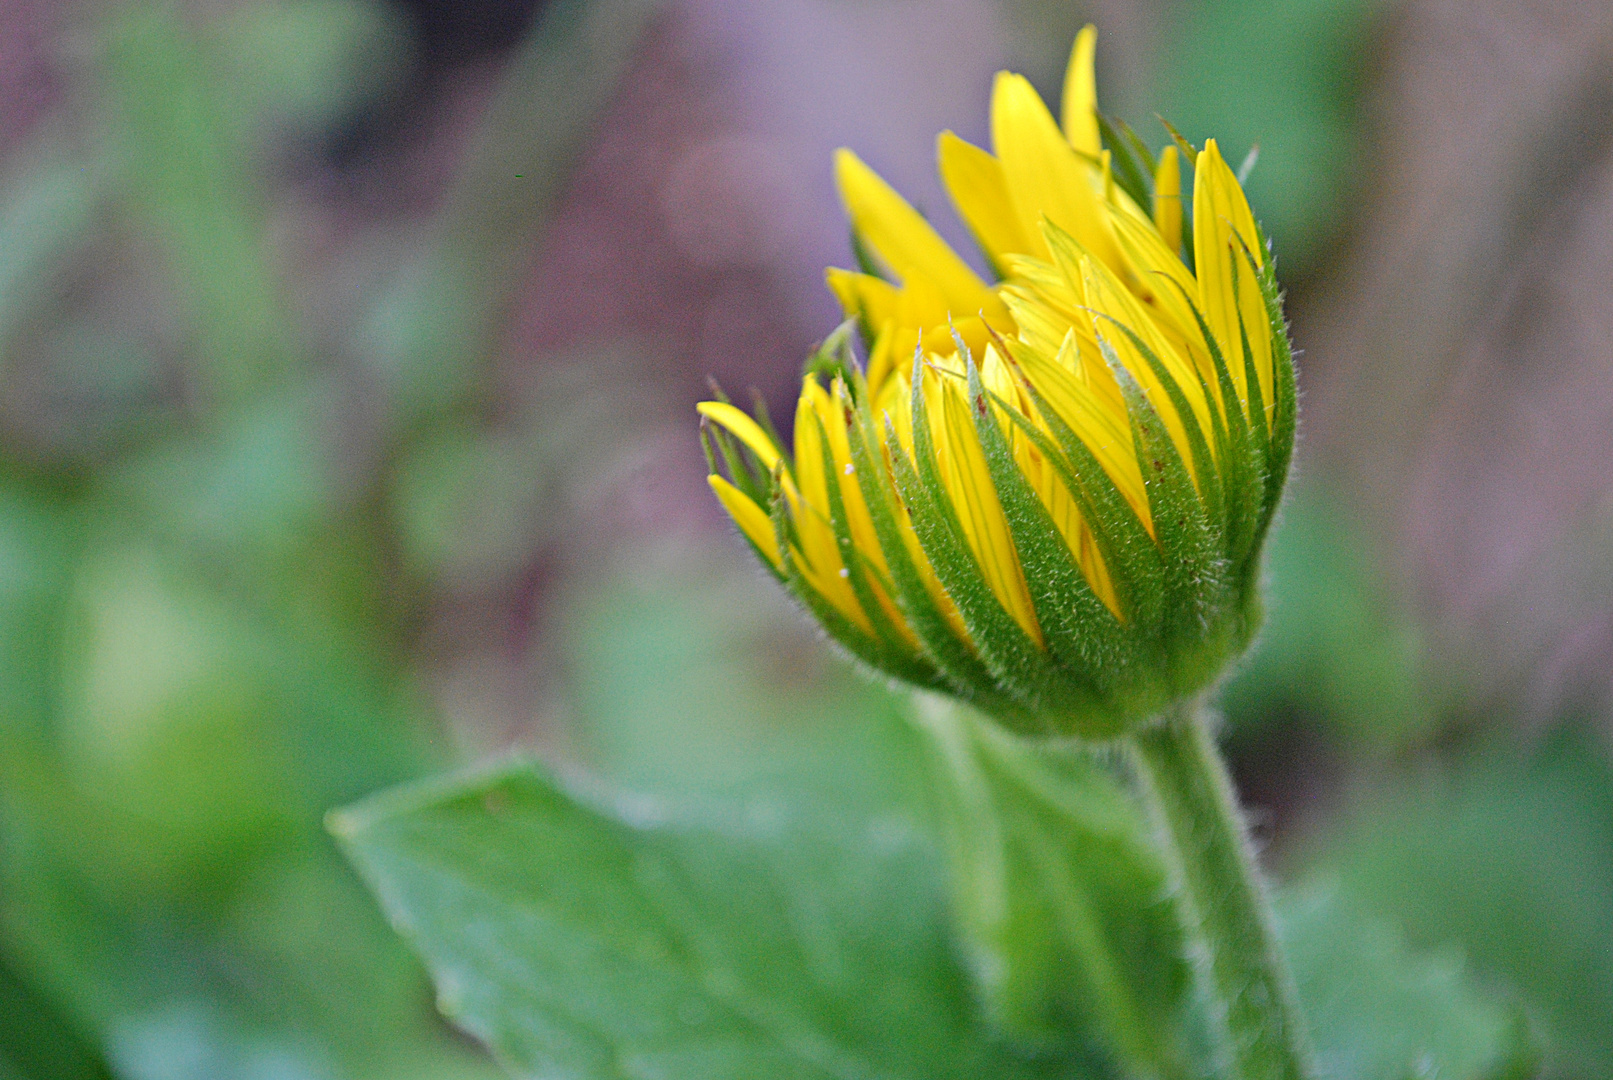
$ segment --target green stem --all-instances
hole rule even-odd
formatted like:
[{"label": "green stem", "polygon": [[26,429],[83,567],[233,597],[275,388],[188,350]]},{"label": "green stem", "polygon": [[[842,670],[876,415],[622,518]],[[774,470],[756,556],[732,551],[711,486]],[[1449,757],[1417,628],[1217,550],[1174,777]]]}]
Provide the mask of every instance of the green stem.
[{"label": "green stem", "polygon": [[1271,909],[1226,768],[1212,740],[1200,702],[1190,700],[1174,707],[1159,721],[1132,736],[1156,810],[1177,859],[1190,938],[1201,944],[1207,954],[1209,983],[1229,1036],[1233,1073],[1237,1080],[1313,1080],[1315,1074],[1290,974],[1276,940]]}]

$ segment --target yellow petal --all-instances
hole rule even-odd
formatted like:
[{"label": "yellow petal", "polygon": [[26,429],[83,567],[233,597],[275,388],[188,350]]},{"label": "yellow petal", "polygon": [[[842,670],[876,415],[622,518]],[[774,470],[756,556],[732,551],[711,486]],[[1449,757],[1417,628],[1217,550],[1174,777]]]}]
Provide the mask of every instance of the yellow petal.
[{"label": "yellow petal", "polygon": [[894,316],[899,303],[897,287],[882,279],[866,274],[830,266],[825,272],[826,283],[848,317],[862,317],[869,325],[877,326]]},{"label": "yellow petal", "polygon": [[697,411],[709,420],[725,428],[759,458],[766,470],[773,471],[778,464],[781,456],[778,447],[760,426],[748,415],[728,402],[706,401],[697,404]]},{"label": "yellow petal", "polygon": [[1174,252],[1166,248],[1164,241],[1151,223],[1140,215],[1118,212],[1111,219],[1118,242],[1150,311],[1175,347],[1188,355],[1218,407],[1222,407],[1220,382],[1193,308],[1198,300],[1198,286],[1192,275]]},{"label": "yellow petal", "polygon": [[986,151],[967,142],[949,131],[943,131],[938,139],[938,158],[941,177],[961,217],[970,227],[978,242],[1000,271],[1005,269],[1004,256],[1013,253],[1026,253],[1032,250],[1011,199],[1000,163]]},{"label": "yellow petal", "polygon": [[1253,216],[1237,180],[1221,156],[1215,140],[1211,138],[1197,158],[1195,170],[1194,210],[1195,267],[1198,279],[1201,311],[1221,346],[1240,396],[1248,401],[1241,334],[1246,331],[1269,423],[1274,406],[1272,395],[1273,362],[1268,316],[1244,248],[1260,267],[1264,261]]},{"label": "yellow petal", "polygon": [[800,509],[795,518],[803,575],[826,600],[862,630],[872,633],[872,625],[857,600],[851,585],[831,520],[828,495],[828,478],[824,456],[824,429],[820,425],[825,414],[832,414],[833,406],[821,385],[812,377],[804,380],[795,418],[795,465],[801,500]]},{"label": "yellow petal", "polygon": [[1197,480],[1201,469],[1213,464],[1196,460],[1187,436],[1187,420],[1171,400],[1164,381],[1145,358],[1139,346],[1118,327],[1125,326],[1152,352],[1187,402],[1193,418],[1208,441],[1209,425],[1208,399],[1197,368],[1163,335],[1143,304],[1123,286],[1115,275],[1095,259],[1086,255],[1080,263],[1096,334],[1109,344],[1120,361],[1137,381],[1164,423],[1191,475]]},{"label": "yellow petal", "polygon": [[1106,212],[1093,185],[1102,182],[1096,162],[1081,159],[1062,134],[1036,91],[1024,77],[1001,71],[994,86],[991,114],[993,141],[1022,228],[1033,244],[1030,254],[1046,259],[1049,251],[1041,237],[1041,218],[1047,217],[1114,266],[1119,260],[1105,218]]},{"label": "yellow petal", "polygon": [[1158,157],[1155,175],[1154,222],[1164,244],[1173,254],[1181,250],[1183,215],[1180,164],[1177,148],[1173,145],[1167,145]]},{"label": "yellow petal", "polygon": [[1064,338],[1070,329],[1070,322],[1051,310],[1032,290],[1018,286],[1004,288],[1003,294],[1018,327],[1018,340],[1050,356],[1057,355]]},{"label": "yellow petal", "polygon": [[929,421],[938,451],[937,456],[943,483],[952,502],[960,524],[983,575],[1000,602],[1033,641],[1040,645],[1043,641],[1013,542],[974,428],[961,379],[926,373]]},{"label": "yellow petal", "polygon": [[888,577],[889,571],[874,528],[851,457],[850,444],[847,428],[853,407],[843,380],[835,378],[832,399],[826,398],[820,411],[850,533],[857,551],[882,575]]},{"label": "yellow petal", "polygon": [[782,563],[772,522],[768,513],[721,476],[711,475],[707,477],[709,485],[742,533],[749,539],[777,570],[782,570]]},{"label": "yellow petal", "polygon": [[1079,152],[1096,157],[1100,150],[1101,144],[1097,113],[1095,81],[1095,58],[1096,28],[1089,23],[1077,35],[1070,55],[1064,80],[1061,113],[1064,132],[1071,146]]},{"label": "yellow petal", "polygon": [[970,316],[984,309],[994,313],[999,307],[990,289],[905,200],[850,150],[842,148],[835,155],[836,177],[842,200],[855,230],[905,285],[915,278],[924,278],[936,287],[949,310],[956,317]]},{"label": "yellow petal", "polygon": [[[1144,480],[1134,452],[1128,417],[1115,389],[1112,397],[1099,392],[1076,375],[1070,365],[1036,350],[1015,348],[1015,358],[1027,380],[1063,423],[1081,439],[1151,534],[1152,525]],[[1106,370],[1102,373],[1112,385],[1113,380]]]},{"label": "yellow petal", "polygon": [[855,407],[844,381],[836,377],[833,386],[833,415],[824,418],[835,474],[841,486],[841,497],[854,545],[870,573],[865,574],[870,590],[889,623],[909,647],[917,647],[917,637],[907,623],[905,615],[893,601],[886,587],[890,579],[889,566],[874,527],[851,454],[847,425],[853,421]]},{"label": "yellow petal", "polygon": [[[874,416],[881,450],[886,454],[903,453],[912,458],[910,383],[904,370],[894,373],[874,400]],[[973,651],[973,644],[955,603],[942,586],[919,542],[906,506],[898,498],[895,503],[898,530],[910,559],[918,571],[927,593],[957,638]],[[897,447],[887,445],[886,418],[896,431]]]}]

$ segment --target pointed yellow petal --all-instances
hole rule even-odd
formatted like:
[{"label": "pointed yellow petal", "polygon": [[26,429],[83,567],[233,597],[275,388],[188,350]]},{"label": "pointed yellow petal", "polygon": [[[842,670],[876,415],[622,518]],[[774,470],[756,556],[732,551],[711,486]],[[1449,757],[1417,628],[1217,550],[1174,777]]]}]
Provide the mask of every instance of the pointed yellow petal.
[{"label": "pointed yellow petal", "polygon": [[967,142],[949,131],[943,131],[938,139],[938,158],[941,177],[960,215],[974,233],[976,240],[1000,270],[1005,268],[1004,256],[1011,253],[1025,253],[1031,250],[1031,241],[1026,235],[1010,197],[1001,164],[986,151]]},{"label": "pointed yellow petal", "polygon": [[872,633],[872,624],[858,602],[849,580],[849,574],[842,559],[830,516],[826,467],[824,459],[824,430],[819,426],[825,414],[832,414],[833,407],[826,392],[815,379],[804,380],[795,420],[795,465],[802,506],[795,518],[803,575],[826,600],[862,630]]},{"label": "pointed yellow petal", "polygon": [[880,575],[888,576],[889,570],[869,513],[852,460],[847,424],[853,408],[843,380],[835,378],[832,399],[826,399],[826,409],[820,410],[849,528],[855,547],[874,567]]},{"label": "pointed yellow petal", "polygon": [[1174,252],[1166,248],[1164,240],[1146,218],[1121,211],[1112,215],[1116,238],[1147,306],[1173,344],[1188,355],[1218,407],[1223,406],[1219,379],[1193,308],[1198,303],[1198,286],[1192,275]]},{"label": "pointed yellow petal", "polygon": [[915,278],[924,278],[936,287],[954,317],[972,316],[984,308],[995,312],[997,305],[991,290],[904,199],[851,151],[843,148],[835,156],[836,179],[845,208],[857,232],[905,285]]},{"label": "pointed yellow petal", "polygon": [[751,417],[733,405],[725,402],[707,401],[697,404],[697,411],[712,422],[722,426],[760,458],[765,469],[772,471],[780,461],[780,451],[773,441]]},{"label": "pointed yellow petal", "polygon": [[1102,182],[1097,162],[1079,158],[1058,128],[1034,88],[1021,76],[1001,71],[994,87],[991,115],[993,141],[1021,226],[1034,245],[1030,254],[1046,259],[1049,253],[1041,236],[1041,219],[1045,216],[1075,237],[1086,247],[1112,263],[1119,261],[1094,184]]},{"label": "pointed yellow petal", "polygon": [[869,325],[876,326],[895,315],[898,304],[898,288],[884,280],[870,275],[830,266],[825,272],[826,283],[839,302],[844,313],[849,317],[855,316],[863,318]]},{"label": "pointed yellow petal", "polygon": [[1061,113],[1063,130],[1071,146],[1081,153],[1096,157],[1101,147],[1095,85],[1095,58],[1096,28],[1089,23],[1076,36],[1064,78]]},{"label": "pointed yellow petal", "polygon": [[1168,430],[1185,465],[1197,482],[1201,469],[1214,465],[1196,460],[1187,436],[1187,418],[1181,415],[1170,398],[1163,381],[1131,338],[1120,330],[1120,325],[1130,329],[1158,360],[1186,399],[1193,418],[1211,446],[1208,401],[1198,368],[1162,332],[1141,302],[1126,289],[1115,275],[1095,259],[1085,255],[1081,260],[1081,271],[1092,310],[1095,333],[1107,343],[1144,391]]},{"label": "pointed yellow petal", "polygon": [[1053,311],[1030,290],[1016,285],[1005,288],[1003,295],[1018,326],[1018,340],[1050,356],[1057,354],[1070,326],[1069,321]]},{"label": "pointed yellow petal", "polygon": [[[1015,349],[1015,357],[1025,377],[1051,409],[1085,444],[1150,532],[1152,525],[1144,480],[1134,452],[1128,418],[1116,386],[1111,394],[1098,391],[1076,375],[1069,364],[1033,349]],[[1104,369],[1103,376],[1111,385],[1114,379]]]},{"label": "pointed yellow petal", "polygon": [[[905,372],[895,372],[875,398],[873,411],[881,449],[886,453],[905,453],[911,458],[912,454],[910,385]],[[973,644],[955,603],[942,586],[919,542],[907,508],[899,498],[894,500],[898,529],[910,559],[919,572],[926,591],[947,622],[955,636],[973,651]],[[885,421],[888,417],[896,431],[897,447],[888,447]]]},{"label": "pointed yellow petal", "polygon": [[1154,221],[1160,237],[1170,252],[1175,253],[1181,250],[1183,215],[1180,164],[1177,148],[1173,145],[1164,147],[1158,158],[1155,176]]},{"label": "pointed yellow petal", "polygon": [[1195,267],[1198,279],[1200,306],[1211,329],[1218,338],[1240,396],[1248,401],[1241,333],[1247,332],[1254,366],[1266,408],[1268,425],[1274,405],[1272,394],[1273,363],[1269,324],[1264,304],[1244,250],[1253,256],[1256,267],[1264,264],[1264,253],[1259,247],[1253,215],[1233,173],[1222,158],[1215,140],[1211,138],[1198,156],[1195,171],[1194,210]]},{"label": "pointed yellow petal", "polygon": [[938,450],[938,466],[966,539],[989,586],[1028,636],[1039,645],[1043,641],[1004,513],[999,502],[974,427],[960,378],[926,373],[926,392],[930,403],[929,420]]},{"label": "pointed yellow petal", "polygon": [[771,519],[769,514],[720,475],[708,475],[709,485],[742,533],[752,542],[777,570],[782,570],[782,563]]}]

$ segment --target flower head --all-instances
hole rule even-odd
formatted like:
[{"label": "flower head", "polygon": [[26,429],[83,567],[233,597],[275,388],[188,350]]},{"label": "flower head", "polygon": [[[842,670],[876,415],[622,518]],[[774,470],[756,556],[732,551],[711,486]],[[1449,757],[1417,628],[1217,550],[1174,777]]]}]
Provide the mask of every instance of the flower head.
[{"label": "flower head", "polygon": [[[721,400],[701,404],[714,492],[767,565],[845,647],[872,666],[915,684],[957,693],[1020,729],[1101,736],[1117,734],[1171,700],[1205,688],[1248,643],[1259,623],[1258,556],[1288,473],[1296,417],[1292,363],[1267,244],[1214,139],[1197,151],[1179,137],[1155,159],[1129,129],[1111,124],[1095,108],[1093,28],[1078,35],[1065,81],[1061,126],[1022,76],[999,73],[991,100],[992,153],[943,131],[937,144],[942,181],[1000,280],[986,282],[916,211],[848,149],[836,154],[836,177],[866,271],[828,270],[828,281],[849,319],[808,361],[789,453],[769,423]],[[866,367],[852,353],[853,327],[866,345]],[[1183,198],[1183,165],[1192,170],[1191,205]]]}]

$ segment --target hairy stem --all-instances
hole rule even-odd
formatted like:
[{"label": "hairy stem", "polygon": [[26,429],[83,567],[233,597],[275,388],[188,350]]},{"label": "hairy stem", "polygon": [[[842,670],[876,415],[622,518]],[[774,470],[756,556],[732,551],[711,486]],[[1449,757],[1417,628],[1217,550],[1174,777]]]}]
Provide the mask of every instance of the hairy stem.
[{"label": "hairy stem", "polygon": [[1178,704],[1156,723],[1137,732],[1132,739],[1158,818],[1176,858],[1190,937],[1206,950],[1209,987],[1228,1034],[1233,1076],[1240,1080],[1314,1080],[1315,1074],[1288,967],[1276,941],[1270,905],[1224,763],[1212,741],[1201,703],[1193,701]]}]

